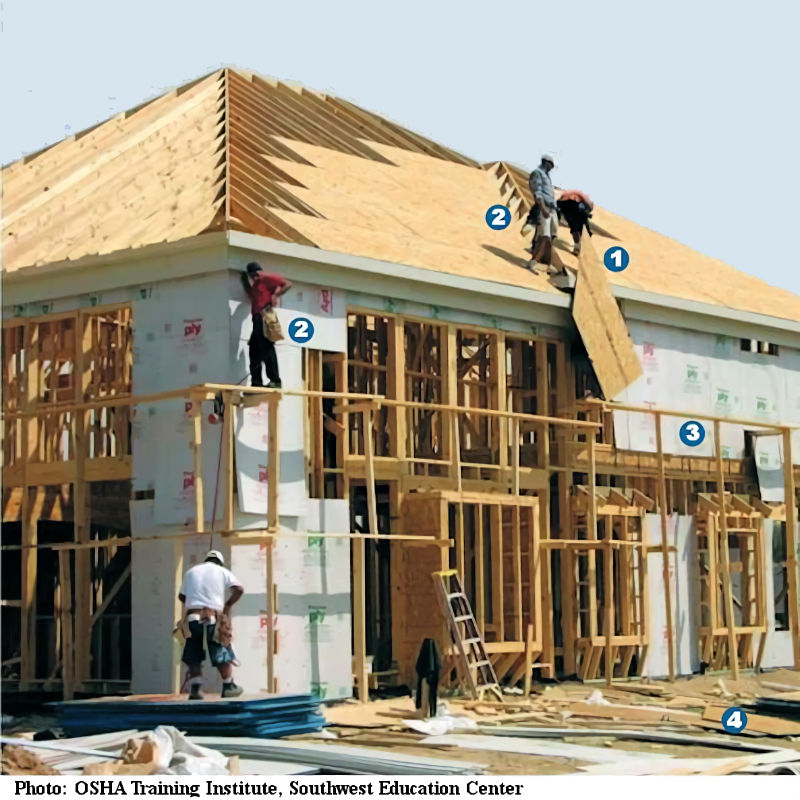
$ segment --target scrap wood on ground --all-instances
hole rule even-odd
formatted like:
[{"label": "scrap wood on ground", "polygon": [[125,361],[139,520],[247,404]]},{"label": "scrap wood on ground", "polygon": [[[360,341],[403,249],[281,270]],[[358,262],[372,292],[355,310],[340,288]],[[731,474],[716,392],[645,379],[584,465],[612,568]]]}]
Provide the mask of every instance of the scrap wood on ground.
[{"label": "scrap wood on ground", "polygon": [[[348,700],[322,707],[306,698],[260,697],[228,702],[214,701],[193,706],[160,696],[102,699],[63,704],[58,712],[78,730],[98,724],[128,726],[126,730],[95,733],[70,739],[31,741],[34,729],[17,726],[18,734],[3,751],[3,770],[9,774],[175,774],[175,769],[220,774],[452,774],[562,774],[577,773],[643,775],[799,774],[800,766],[800,673],[787,670],[759,675],[743,675],[737,680],[708,674],[664,683],[652,679],[596,688],[578,681],[538,686],[530,696],[512,695],[502,702],[450,697],[439,702],[439,715],[426,720],[411,697],[395,697],[363,704]],[[178,706],[192,725],[213,716],[213,731],[205,722],[204,735],[176,738],[137,726],[144,713],[151,720],[166,713],[173,719]],[[748,725],[744,735],[726,734],[720,721],[724,710],[734,705],[747,709]],[[231,734],[256,710],[263,730],[278,730],[283,738]],[[314,732],[286,724],[288,710],[321,715]],[[181,756],[164,758],[168,739]]]},{"label": "scrap wood on ground", "polygon": [[[395,698],[362,705],[352,702],[330,706],[324,711],[330,730],[360,746],[401,748],[410,753],[429,748],[446,749],[450,758],[465,752],[485,763],[489,773],[502,774],[567,773],[588,770],[615,773],[615,764],[625,764],[625,774],[715,774],[784,772],[792,775],[800,766],[800,744],[794,740],[794,694],[800,686],[800,674],[788,670],[759,676],[743,675],[736,681],[720,676],[695,676],[670,683],[651,681],[621,683],[598,690],[576,681],[542,687],[529,697],[509,696],[504,703],[449,697],[443,704],[442,720],[461,717],[478,727],[476,731],[454,730],[424,738],[408,733],[409,728],[422,730],[412,698]],[[744,735],[729,735],[723,729],[718,711],[736,704],[745,707],[754,724]],[[779,716],[768,716],[767,708]]]}]

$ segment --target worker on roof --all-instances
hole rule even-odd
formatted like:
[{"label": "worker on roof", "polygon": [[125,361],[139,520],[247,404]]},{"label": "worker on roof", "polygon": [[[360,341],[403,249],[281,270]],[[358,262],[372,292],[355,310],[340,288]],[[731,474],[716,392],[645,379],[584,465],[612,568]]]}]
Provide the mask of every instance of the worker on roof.
[{"label": "worker on roof", "polygon": [[555,165],[554,158],[551,154],[543,154],[539,166],[529,175],[529,184],[534,200],[534,205],[522,233],[527,233],[534,224],[536,229],[531,247],[532,259],[527,266],[534,271],[538,271],[539,264],[545,266],[548,272],[558,271],[551,267],[552,251],[552,243],[558,229],[558,212],[554,189],[549,174]]},{"label": "worker on roof", "polygon": [[579,255],[581,247],[581,238],[584,226],[591,237],[592,233],[588,223],[594,206],[589,196],[578,190],[565,190],[560,195],[557,202],[558,211],[569,227],[573,240],[573,254]]},{"label": "worker on roof", "polygon": [[267,388],[281,388],[281,382],[275,343],[284,337],[274,308],[277,304],[278,298],[291,288],[292,283],[278,274],[265,273],[257,262],[249,262],[242,276],[242,282],[251,304],[253,328],[249,343],[249,364],[252,387],[263,387],[262,368],[263,364],[268,380]]},{"label": "worker on roof", "polygon": [[233,606],[245,593],[242,584],[224,565],[224,557],[218,550],[211,550],[206,554],[204,562],[194,566],[185,573],[178,596],[185,609],[180,626],[185,637],[182,661],[188,665],[190,690],[189,700],[202,700],[202,665],[207,647],[210,662],[218,671],[223,681],[222,698],[230,698],[240,696],[243,690],[233,682],[232,671],[236,660],[231,644],[232,636],[230,613]]}]

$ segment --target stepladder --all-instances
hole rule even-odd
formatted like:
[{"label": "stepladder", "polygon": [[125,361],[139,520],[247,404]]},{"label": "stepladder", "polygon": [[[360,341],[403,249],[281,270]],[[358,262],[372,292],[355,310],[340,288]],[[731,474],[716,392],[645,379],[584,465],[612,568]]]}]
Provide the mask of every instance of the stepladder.
[{"label": "stepladder", "polygon": [[452,641],[455,646],[459,673],[463,687],[469,692],[474,699],[481,700],[487,694],[493,694],[503,703],[503,696],[492,663],[487,654],[484,639],[479,629],[468,598],[464,591],[456,570],[445,570],[432,573],[438,600]]}]

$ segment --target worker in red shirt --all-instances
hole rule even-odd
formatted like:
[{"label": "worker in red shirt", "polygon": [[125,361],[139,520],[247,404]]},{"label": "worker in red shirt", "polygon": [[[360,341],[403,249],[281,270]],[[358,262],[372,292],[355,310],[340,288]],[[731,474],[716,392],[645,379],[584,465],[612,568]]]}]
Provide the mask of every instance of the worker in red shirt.
[{"label": "worker in red shirt", "polygon": [[568,224],[573,240],[573,254],[580,255],[582,230],[584,226],[591,237],[592,233],[589,223],[593,209],[593,203],[587,194],[577,190],[565,190],[561,194],[557,202],[558,213],[564,217]]},{"label": "worker in red shirt", "polygon": [[246,271],[242,275],[242,282],[251,303],[253,328],[249,343],[249,362],[252,387],[263,387],[262,376],[262,362],[268,379],[267,388],[282,388],[274,342],[265,335],[262,311],[270,312],[277,303],[278,298],[291,288],[292,283],[281,276],[264,272],[257,262],[247,263]]}]

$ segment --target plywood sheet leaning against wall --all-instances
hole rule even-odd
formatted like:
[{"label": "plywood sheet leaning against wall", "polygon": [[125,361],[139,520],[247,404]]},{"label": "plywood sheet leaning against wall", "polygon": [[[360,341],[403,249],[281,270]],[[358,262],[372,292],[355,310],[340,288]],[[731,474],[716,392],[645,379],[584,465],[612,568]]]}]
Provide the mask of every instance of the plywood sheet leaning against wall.
[{"label": "plywood sheet leaning against wall", "polygon": [[623,317],[617,305],[599,259],[590,241],[586,239],[583,243],[578,266],[578,275],[572,312],[575,322],[606,398],[611,400],[642,374],[642,367],[637,357]]}]

